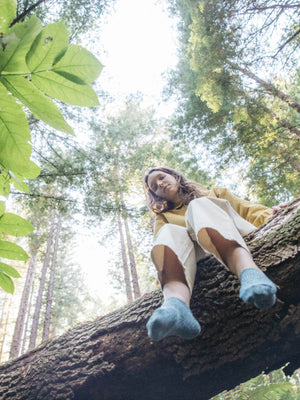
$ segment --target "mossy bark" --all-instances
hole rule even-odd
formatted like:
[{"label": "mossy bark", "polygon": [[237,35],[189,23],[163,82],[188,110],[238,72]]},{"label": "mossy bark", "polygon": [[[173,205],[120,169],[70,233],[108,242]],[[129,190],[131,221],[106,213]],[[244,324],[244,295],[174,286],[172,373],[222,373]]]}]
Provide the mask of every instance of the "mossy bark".
[{"label": "mossy bark", "polygon": [[272,310],[260,311],[238,299],[239,283],[234,276],[211,257],[202,261],[198,269],[197,278],[191,306],[202,327],[202,334],[191,342],[172,337],[159,342],[151,342],[146,334],[145,323],[155,309],[160,305],[162,298],[159,290],[143,297],[124,308],[92,322],[81,324],[59,337],[47,342],[17,359],[3,365],[0,369],[0,399],[29,399],[126,400],[161,400],[208,399],[215,394],[231,388],[263,371],[267,372],[290,362],[290,370],[300,367],[300,200],[296,200],[266,225],[245,238],[257,263],[279,287],[278,300]]}]

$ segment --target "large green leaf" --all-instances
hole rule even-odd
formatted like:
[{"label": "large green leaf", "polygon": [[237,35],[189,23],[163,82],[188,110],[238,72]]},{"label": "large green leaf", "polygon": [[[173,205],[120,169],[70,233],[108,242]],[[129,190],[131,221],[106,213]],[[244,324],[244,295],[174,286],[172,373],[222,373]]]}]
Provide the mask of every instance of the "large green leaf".
[{"label": "large green leaf", "polygon": [[67,30],[62,22],[58,22],[53,24],[47,25],[39,34],[34,41],[26,57],[26,60],[30,71],[42,71],[50,69],[59,55],[63,55],[67,49],[69,41]]},{"label": "large green leaf", "polygon": [[31,46],[33,41],[38,34],[42,28],[41,21],[37,17],[33,16],[25,22],[16,24],[9,30],[9,35],[5,36],[3,40],[6,44],[5,51],[1,53],[0,65],[0,69],[1,73],[30,73],[26,61],[26,56]]},{"label": "large green leaf", "polygon": [[1,76],[0,80],[7,89],[27,107],[38,118],[42,120],[58,130],[69,133],[73,133],[72,128],[67,124],[59,110],[50,98],[47,97],[27,79],[21,76]]},{"label": "large green leaf", "polygon": [[0,5],[0,33],[5,34],[9,27],[9,26],[13,19],[16,13],[16,7],[17,5],[16,0],[1,0]]},{"label": "large green leaf", "polygon": [[14,268],[4,263],[0,262],[0,271],[1,271],[12,277],[17,278],[21,277],[20,276],[19,272]]},{"label": "large green leaf", "polygon": [[6,241],[0,241],[0,257],[1,257],[14,260],[20,260],[24,261],[28,259],[29,257],[27,253],[19,246],[14,243]]},{"label": "large green leaf", "polygon": [[[12,95],[8,94],[7,90],[0,84],[0,155],[0,162],[1,166],[21,176],[31,177],[33,175],[28,176],[27,173],[32,163],[30,159],[32,147],[29,143],[30,139],[30,133],[28,123],[25,114],[20,105],[16,103],[16,101]],[[0,176],[0,186],[4,185],[7,187],[9,177],[7,174],[3,178],[3,172]]]},{"label": "large green leaf", "polygon": [[64,76],[68,75],[68,79],[78,82],[78,78],[86,83],[90,83],[94,82],[99,75],[102,69],[102,65],[92,53],[78,45],[70,45],[67,50],[64,56],[53,66],[52,70]]},{"label": "large green leaf", "polygon": [[48,71],[30,75],[32,76],[32,81],[37,87],[48,95],[69,104],[81,106],[86,106],[91,107],[95,106],[99,104],[98,98],[91,86],[86,84],[82,85],[75,83],[56,73],[51,71]]},{"label": "large green leaf", "polygon": [[10,235],[17,236],[25,236],[31,233],[34,229],[30,222],[15,214],[11,213],[6,213],[1,217],[0,218],[0,232],[3,232]]},{"label": "large green leaf", "polygon": [[4,273],[0,272],[0,287],[1,287],[7,292],[13,294],[14,292],[14,284],[12,280],[9,276]]}]

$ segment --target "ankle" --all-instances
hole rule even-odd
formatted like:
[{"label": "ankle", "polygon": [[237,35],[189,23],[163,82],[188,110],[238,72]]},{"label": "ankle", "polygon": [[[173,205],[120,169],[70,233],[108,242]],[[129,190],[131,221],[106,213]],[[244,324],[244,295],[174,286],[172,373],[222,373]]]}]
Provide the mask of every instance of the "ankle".
[{"label": "ankle", "polygon": [[171,281],[164,284],[163,289],[163,293],[165,302],[169,298],[173,297],[177,298],[181,300],[188,306],[190,305],[190,298],[191,296],[189,288],[184,283],[176,281]]}]

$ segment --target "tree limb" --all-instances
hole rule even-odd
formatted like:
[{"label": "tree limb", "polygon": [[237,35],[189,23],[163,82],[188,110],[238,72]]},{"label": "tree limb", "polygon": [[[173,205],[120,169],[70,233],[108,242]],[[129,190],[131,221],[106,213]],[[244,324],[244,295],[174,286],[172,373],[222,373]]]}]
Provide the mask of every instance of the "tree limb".
[{"label": "tree limb", "polygon": [[36,8],[42,3],[46,1],[47,0],[39,0],[34,4],[29,7],[29,8],[24,10],[24,12],[15,18],[10,25],[10,28],[15,24],[20,21],[24,19],[26,15],[30,13],[30,12]]},{"label": "tree limb", "polygon": [[260,311],[241,302],[238,297],[239,285],[237,278],[212,257],[208,257],[199,264],[191,306],[194,314],[201,323],[202,329],[200,336],[190,342],[174,337],[167,338],[159,342],[153,342],[147,337],[145,325],[152,312],[161,304],[162,298],[160,290],[150,293],[121,309],[93,321],[78,325],[61,336],[45,342],[37,348],[20,357],[0,366],[0,398],[7,400],[33,399],[38,400],[142,400],[162,399],[167,400],[206,400],[226,389],[230,389],[264,371],[269,372],[290,362],[290,372],[300,366],[300,218],[300,198],[273,217],[271,221],[245,238],[256,262],[279,287],[278,302],[270,310]]},{"label": "tree limb", "polygon": [[290,42],[299,34],[300,34],[300,29],[296,31],[294,35],[293,35],[281,45],[278,49],[278,50],[272,58],[275,58],[282,49]]}]

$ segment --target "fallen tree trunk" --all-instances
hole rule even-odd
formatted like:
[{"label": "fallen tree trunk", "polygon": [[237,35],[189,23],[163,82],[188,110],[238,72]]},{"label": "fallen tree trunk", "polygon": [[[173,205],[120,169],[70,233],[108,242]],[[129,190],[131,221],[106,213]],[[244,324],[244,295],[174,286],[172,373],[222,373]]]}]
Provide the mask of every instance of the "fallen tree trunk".
[{"label": "fallen tree trunk", "polygon": [[300,254],[300,200],[296,200],[266,225],[246,237],[247,242],[257,263],[279,287],[278,300],[273,309],[261,311],[243,303],[238,298],[239,283],[236,278],[211,257],[202,261],[199,267],[191,306],[202,327],[202,334],[192,342],[173,337],[159,342],[151,342],[146,334],[145,324],[155,308],[161,304],[161,294],[159,290],[143,297],[123,308],[95,321],[79,325],[59,337],[47,342],[17,359],[2,365],[0,369],[0,399],[27,399],[130,400],[161,400],[207,399],[219,392],[233,387],[264,371],[268,372],[290,362],[290,372],[300,366]]}]

